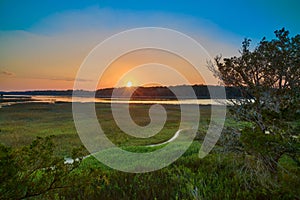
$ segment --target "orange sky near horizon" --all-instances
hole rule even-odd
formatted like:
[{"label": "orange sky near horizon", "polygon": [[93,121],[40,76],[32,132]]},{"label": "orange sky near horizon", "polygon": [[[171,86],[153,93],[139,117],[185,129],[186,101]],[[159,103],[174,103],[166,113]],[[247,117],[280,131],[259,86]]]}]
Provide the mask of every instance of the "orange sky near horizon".
[{"label": "orange sky near horizon", "polygon": [[[32,39],[33,36],[26,36],[29,41],[19,41],[15,44],[11,44],[10,49],[5,49],[9,54],[5,55],[1,58],[2,66],[10,66],[10,68],[0,69],[0,91],[52,90],[64,90],[73,89],[74,82],[76,74],[85,58],[93,47],[97,45],[96,41],[90,41],[86,42],[85,40],[76,43],[71,39],[63,41],[66,46],[64,46],[56,51],[57,45],[50,42],[54,38],[46,38],[38,39],[34,36],[34,40],[40,45],[39,47],[25,48]],[[173,72],[176,70],[187,80],[189,84],[206,84],[203,79],[204,74],[199,74],[197,70],[188,62],[180,57],[167,51],[150,49],[142,49],[144,50],[133,51],[121,56],[112,62],[100,79],[97,89],[126,86],[128,81],[132,82],[132,86],[144,86],[146,81],[147,86],[156,85],[172,86],[186,84],[186,82]],[[83,85],[88,84],[90,80],[88,78],[79,80]],[[206,60],[209,58],[203,58],[201,69],[206,68]],[[174,70],[171,72],[162,65],[168,66]],[[210,80],[210,82],[217,84],[217,80]],[[198,52],[190,52],[196,55]]]},{"label": "orange sky near horizon", "polygon": [[[146,84],[147,86],[156,85],[162,85],[166,86],[175,85],[181,85],[186,83],[186,81],[182,80],[180,76],[181,75],[191,84],[205,84],[204,80],[198,72],[189,62],[182,58],[176,55],[166,51],[154,49],[142,49],[144,50],[133,51],[121,56],[112,63],[106,70],[103,74],[98,83],[98,88],[106,88],[114,86],[119,87],[125,86],[130,81],[133,86],[141,86]],[[174,70],[178,71],[177,77]],[[169,67],[170,69],[166,68]]]},{"label": "orange sky near horizon", "polygon": [[[128,82],[132,82],[132,86],[159,86],[157,85],[168,86],[181,85],[186,84],[185,78],[190,85],[199,84],[205,84],[202,76],[189,62],[178,56],[166,51],[149,49],[143,49],[145,50],[134,51],[126,54],[118,58],[110,65],[99,79],[98,85],[97,89],[116,87],[122,87],[126,86]],[[45,74],[50,74],[54,72],[42,72],[42,70],[35,70],[31,73],[24,70],[23,76],[17,77],[13,74],[0,77],[0,84],[1,82],[0,90],[5,91],[42,90],[57,90],[72,89],[76,74],[76,70],[72,70],[65,68],[60,69],[60,74],[64,74],[65,76],[71,78],[64,78],[38,77],[38,73]],[[78,80],[84,84],[89,82],[91,80]],[[176,71],[180,74],[179,75],[175,73]]]}]

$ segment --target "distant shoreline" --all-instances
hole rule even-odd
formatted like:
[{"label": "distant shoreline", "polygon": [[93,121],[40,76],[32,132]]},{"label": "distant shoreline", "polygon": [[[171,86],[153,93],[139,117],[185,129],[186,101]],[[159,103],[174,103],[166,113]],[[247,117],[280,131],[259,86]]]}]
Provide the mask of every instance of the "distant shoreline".
[{"label": "distant shoreline", "polygon": [[[241,94],[239,89],[234,87],[225,87],[226,95],[222,94],[224,90],[224,86],[218,86],[196,85],[190,86],[184,85],[178,86],[162,87],[133,87],[112,88],[100,89],[96,91],[92,91],[78,90],[75,91],[71,90],[46,90],[24,91],[9,91],[11,92],[0,91],[1,96],[13,95],[32,96],[65,96],[69,97],[73,95],[79,97],[92,97],[108,99],[119,98],[129,98],[133,100],[160,100],[173,100],[178,99],[172,91],[178,92],[181,96],[177,97],[180,99],[195,99],[195,95],[197,99],[211,99],[210,93],[214,94],[213,98],[218,99],[233,99],[240,98]],[[193,89],[195,94],[191,96],[187,92],[190,87]]]}]

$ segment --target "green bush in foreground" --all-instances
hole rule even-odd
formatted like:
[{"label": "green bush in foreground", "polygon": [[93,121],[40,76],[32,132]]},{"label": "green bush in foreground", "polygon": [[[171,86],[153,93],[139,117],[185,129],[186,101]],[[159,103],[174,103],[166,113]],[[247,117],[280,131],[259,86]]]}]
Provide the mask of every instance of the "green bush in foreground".
[{"label": "green bush in foreground", "polygon": [[[4,146],[0,146],[0,168],[1,172],[0,193],[0,199],[24,199],[28,198],[39,199],[296,199],[300,197],[297,187],[300,183],[299,178],[299,168],[288,155],[281,160],[282,166],[276,179],[268,171],[260,170],[260,162],[254,157],[231,153],[224,154],[215,152],[200,160],[197,156],[200,144],[195,141],[183,156],[169,167],[151,173],[139,174],[125,173],[110,169],[104,166],[91,157],[84,160],[78,160],[72,164],[64,164],[64,159],[54,156],[53,151],[55,145],[51,142],[52,138],[36,139],[31,145],[17,149],[12,149]],[[73,151],[73,157],[81,157],[80,150]]]}]

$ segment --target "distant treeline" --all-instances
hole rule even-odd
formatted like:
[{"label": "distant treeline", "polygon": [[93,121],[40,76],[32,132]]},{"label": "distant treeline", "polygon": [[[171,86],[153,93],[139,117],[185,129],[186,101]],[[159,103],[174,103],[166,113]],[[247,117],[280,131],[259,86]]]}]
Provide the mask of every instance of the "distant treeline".
[{"label": "distant treeline", "polygon": [[[133,99],[176,99],[176,95],[172,91],[180,95],[177,95],[178,98],[193,98],[189,91],[190,86],[185,85],[177,86],[163,87],[165,86],[157,87],[132,87],[112,88],[100,89],[96,91],[95,96],[99,98],[111,98],[114,91],[113,97],[118,98],[126,98],[130,97]],[[221,95],[223,87],[221,86],[192,85],[192,89],[194,90],[195,94],[198,99],[206,99],[213,98],[210,96],[210,92],[214,94],[214,98],[222,98],[225,96]],[[57,96],[72,96],[73,90],[43,90],[41,91],[28,91],[6,92],[0,92],[1,95],[34,95]],[[241,93],[239,89],[234,87],[225,87],[226,94],[226,98],[231,99],[237,98],[241,97]],[[94,93],[90,91],[78,90],[73,93],[79,96],[89,96]]]}]

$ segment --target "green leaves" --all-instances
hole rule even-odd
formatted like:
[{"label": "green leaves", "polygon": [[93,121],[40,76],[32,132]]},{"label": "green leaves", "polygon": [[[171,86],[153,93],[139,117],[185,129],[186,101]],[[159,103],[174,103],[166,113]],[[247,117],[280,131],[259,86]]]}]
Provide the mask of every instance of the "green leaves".
[{"label": "green leaves", "polygon": [[33,141],[31,145],[15,149],[8,148],[1,145],[0,148],[0,155],[1,159],[0,166],[1,168],[0,199],[20,199],[38,196],[47,196],[52,195],[51,191],[58,189],[62,191],[71,186],[74,179],[72,173],[79,165],[80,161],[74,162],[74,164],[68,165],[64,164],[64,159],[56,157],[53,152],[55,147],[51,137],[41,138],[39,137]]}]

